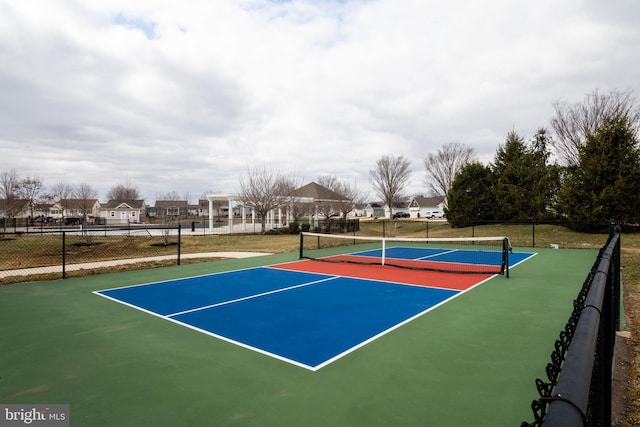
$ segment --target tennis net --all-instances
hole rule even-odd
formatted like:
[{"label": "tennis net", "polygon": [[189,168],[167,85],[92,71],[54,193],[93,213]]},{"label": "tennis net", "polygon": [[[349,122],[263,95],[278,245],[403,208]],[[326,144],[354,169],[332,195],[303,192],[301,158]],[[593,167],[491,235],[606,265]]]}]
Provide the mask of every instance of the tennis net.
[{"label": "tennis net", "polygon": [[300,236],[299,259],[309,259],[329,262],[365,264],[433,271],[476,274],[505,274],[508,278],[508,255],[511,248],[507,237],[445,238],[410,238],[353,236],[302,232]]}]

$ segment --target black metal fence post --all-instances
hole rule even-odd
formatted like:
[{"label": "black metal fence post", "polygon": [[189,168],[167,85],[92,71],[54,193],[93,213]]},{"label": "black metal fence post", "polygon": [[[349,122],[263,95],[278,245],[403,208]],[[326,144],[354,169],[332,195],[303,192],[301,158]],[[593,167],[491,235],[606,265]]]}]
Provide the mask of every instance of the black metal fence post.
[{"label": "black metal fence post", "polygon": [[177,255],[177,265],[180,266],[181,262],[181,226],[182,225],[178,224],[178,230]]},{"label": "black metal fence post", "polygon": [[66,277],[66,233],[64,230],[62,233],[62,279],[65,279]]},{"label": "black metal fence post", "polygon": [[535,240],[535,219],[532,223],[532,247],[534,248],[536,247]]}]

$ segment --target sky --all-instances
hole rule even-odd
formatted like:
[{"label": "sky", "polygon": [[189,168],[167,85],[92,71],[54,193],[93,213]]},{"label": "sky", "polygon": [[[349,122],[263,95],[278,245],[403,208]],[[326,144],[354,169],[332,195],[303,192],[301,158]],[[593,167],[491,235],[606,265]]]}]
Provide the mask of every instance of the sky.
[{"label": "sky", "polygon": [[294,178],[303,185],[326,175],[355,186],[371,200],[378,199],[370,183],[370,172],[383,155],[403,156],[411,161],[411,175],[406,191],[408,195],[428,194],[424,158],[451,141],[474,147],[479,162],[490,163],[512,129],[528,141],[541,126],[549,128],[556,101],[574,104],[593,91],[630,90],[640,98],[640,2],[636,0],[441,1],[423,0],[97,0],[0,0],[0,171],[16,170],[21,176],[39,176],[47,188],[59,183],[92,185],[104,203],[109,189],[124,183],[132,184],[149,203],[172,191],[195,202],[203,193],[236,193],[253,169],[262,168]]}]

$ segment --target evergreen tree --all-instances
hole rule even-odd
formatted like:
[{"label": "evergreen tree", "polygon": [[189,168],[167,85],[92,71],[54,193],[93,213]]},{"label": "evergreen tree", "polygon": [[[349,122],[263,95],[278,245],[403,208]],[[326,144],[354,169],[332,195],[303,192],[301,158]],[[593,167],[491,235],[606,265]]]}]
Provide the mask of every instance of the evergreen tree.
[{"label": "evergreen tree", "polygon": [[607,117],[598,129],[587,135],[585,145],[579,148],[579,164],[568,169],[567,178],[560,193],[561,206],[572,227],[577,230],[589,232],[606,230],[609,218],[620,224],[634,224],[640,221],[640,159],[640,152],[636,132],[626,117]]},{"label": "evergreen tree", "polygon": [[445,210],[446,217],[452,227],[463,227],[478,223],[485,221],[490,221],[494,219],[495,206],[495,198],[493,190],[494,176],[490,168],[477,162],[473,162],[466,165],[460,170],[453,182],[449,197],[448,206]]},{"label": "evergreen tree", "polygon": [[552,204],[554,193],[559,185],[559,168],[555,165],[548,165],[550,154],[547,147],[550,140],[545,129],[539,129],[534,137],[533,141],[529,144],[515,131],[509,132],[504,146],[499,147],[492,167],[496,182],[495,190],[497,219],[509,221],[519,221],[542,220],[552,215],[549,209]]},{"label": "evergreen tree", "polygon": [[495,188],[497,219],[502,220],[509,220],[520,219],[528,210],[528,202],[529,196],[527,192],[526,184],[528,172],[526,169],[528,150],[525,142],[523,138],[519,136],[517,132],[512,131],[507,134],[506,143],[498,147],[492,169],[496,177],[496,184]]}]

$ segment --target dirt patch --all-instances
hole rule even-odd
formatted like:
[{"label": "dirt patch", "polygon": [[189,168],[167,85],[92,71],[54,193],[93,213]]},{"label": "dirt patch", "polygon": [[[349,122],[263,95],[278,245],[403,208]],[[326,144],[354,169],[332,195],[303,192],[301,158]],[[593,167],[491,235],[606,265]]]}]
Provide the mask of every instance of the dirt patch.
[{"label": "dirt patch", "polygon": [[612,406],[611,427],[624,427],[627,416],[627,395],[629,387],[629,372],[628,349],[628,341],[630,337],[630,333],[625,331],[617,332],[615,347],[613,379],[612,384]]}]

